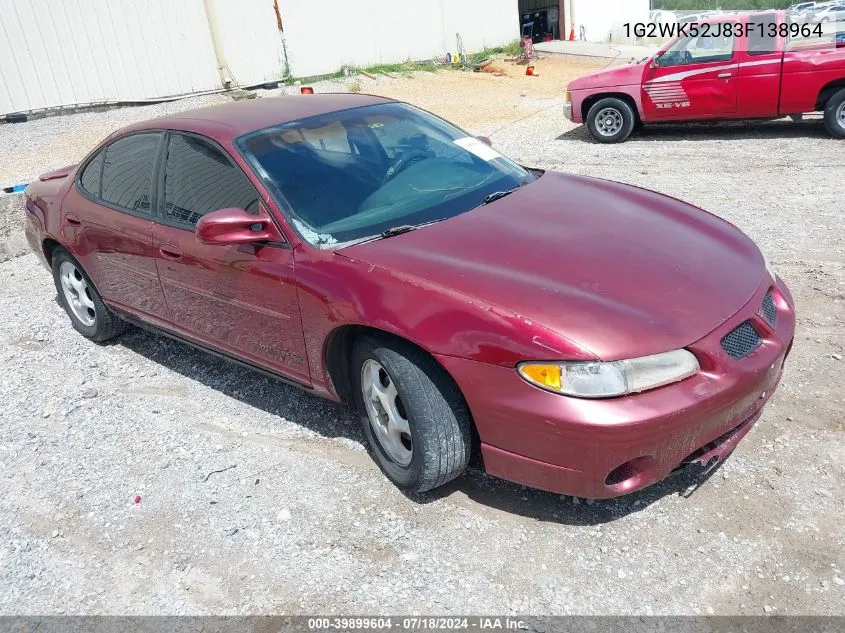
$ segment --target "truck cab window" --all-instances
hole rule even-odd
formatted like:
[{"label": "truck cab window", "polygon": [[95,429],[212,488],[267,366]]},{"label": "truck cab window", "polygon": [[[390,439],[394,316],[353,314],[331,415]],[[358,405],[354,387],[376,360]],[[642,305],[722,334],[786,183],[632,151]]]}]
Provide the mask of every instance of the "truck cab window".
[{"label": "truck cab window", "polygon": [[732,60],[734,49],[734,37],[718,34],[719,25],[712,25],[710,32],[684,38],[668,49],[660,58],[659,63],[660,67],[666,67],[724,61]]},{"label": "truck cab window", "polygon": [[777,25],[777,15],[774,13],[767,14],[755,15],[749,18],[748,23],[748,53],[751,55],[758,55],[776,52],[777,48],[777,32],[773,29],[773,25]]}]

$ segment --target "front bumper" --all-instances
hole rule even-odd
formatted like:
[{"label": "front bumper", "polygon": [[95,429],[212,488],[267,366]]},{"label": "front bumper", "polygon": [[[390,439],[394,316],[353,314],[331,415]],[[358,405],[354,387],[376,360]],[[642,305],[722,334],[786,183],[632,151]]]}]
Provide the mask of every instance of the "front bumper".
[{"label": "front bumper", "polygon": [[[604,400],[577,399],[546,392],[523,381],[512,368],[447,357],[438,358],[462,389],[479,432],[486,471],[496,476],[547,491],[589,498],[608,498],[633,492],[665,479],[672,471],[687,462],[705,463],[726,457],[755,423],[778,384],[794,335],[795,319],[791,296],[782,282],[777,282],[773,291],[778,314],[777,328],[764,328],[757,313],[771,284],[764,284],[740,312],[703,339],[687,347],[700,359],[701,371],[689,379],[648,392]],[[748,319],[761,334],[762,344],[745,359],[736,361],[723,351],[719,342],[729,332]]]}]

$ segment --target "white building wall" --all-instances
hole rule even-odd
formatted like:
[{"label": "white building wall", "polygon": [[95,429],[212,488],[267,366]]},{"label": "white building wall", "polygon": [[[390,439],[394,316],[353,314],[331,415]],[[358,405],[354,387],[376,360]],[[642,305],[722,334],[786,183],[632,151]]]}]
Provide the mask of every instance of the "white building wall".
[{"label": "white building wall", "polygon": [[566,0],[570,10],[566,14],[568,30],[574,22],[576,38],[581,38],[581,27],[584,27],[586,41],[599,42],[611,42],[611,34],[615,35],[614,43],[617,43],[618,35],[621,31],[621,25],[627,22],[636,23],[649,23],[650,0]]},{"label": "white building wall", "polygon": [[381,0],[321,0],[317,5],[300,0],[280,0],[279,4],[284,23],[289,63],[295,76],[312,76],[336,72],[344,65],[364,66],[434,58],[456,51],[456,33],[460,33],[467,52],[478,51],[485,47],[500,46],[519,37],[518,0],[404,0],[400,2],[385,2]]},{"label": "white building wall", "polygon": [[249,86],[284,78],[284,60],[281,35],[278,29],[276,16],[273,6],[273,0],[210,0],[214,16],[218,26],[218,32],[224,58],[234,81],[234,85]]},{"label": "white building wall", "polygon": [[220,81],[202,0],[0,0],[0,114],[61,106],[144,99],[202,91],[220,87]]},{"label": "white building wall", "polygon": [[[222,84],[204,0],[0,0],[0,115],[57,107],[155,99],[219,89]],[[434,58],[455,51],[455,33],[460,33],[467,52],[504,44],[519,37],[517,0],[405,0],[390,3],[383,0],[279,0],[291,71],[296,77],[333,73],[345,64],[362,66]],[[285,65],[273,0],[208,0],[225,62],[235,85],[256,85],[282,78]]]}]

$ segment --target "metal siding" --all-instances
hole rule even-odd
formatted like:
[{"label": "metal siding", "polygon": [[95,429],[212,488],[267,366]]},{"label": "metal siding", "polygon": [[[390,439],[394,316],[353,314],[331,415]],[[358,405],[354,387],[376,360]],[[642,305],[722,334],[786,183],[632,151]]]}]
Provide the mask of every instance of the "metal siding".
[{"label": "metal siding", "polygon": [[518,0],[421,0],[385,3],[381,0],[322,0],[318,6],[298,0],[279,0],[292,73],[298,77],[333,73],[345,65],[364,66],[443,57],[449,52],[455,52],[456,33],[460,33],[467,52],[477,51],[486,46],[502,46],[519,37]]},{"label": "metal siding", "polygon": [[254,85],[283,78],[284,64],[281,35],[278,30],[276,17],[272,0],[242,0],[235,2],[228,0],[211,0],[218,25],[218,31],[225,59],[234,81],[238,85]]},{"label": "metal siding", "polygon": [[[626,22],[637,23],[648,23],[650,2],[646,0],[569,0],[574,3],[573,18],[576,35],[580,35],[581,27],[584,27],[587,41],[602,42],[610,42],[612,34]],[[613,39],[613,43],[619,43],[617,39]]]},{"label": "metal siding", "polygon": [[[76,105],[154,99],[221,88],[221,81],[203,0],[0,0],[0,114]],[[384,3],[380,0],[325,0],[318,5],[300,0],[280,0],[292,73],[303,76],[332,73],[345,64],[361,66],[440,57],[455,50],[455,34],[460,32],[467,52],[504,44],[518,37],[517,0],[418,0],[412,3]],[[272,0],[211,0],[223,52],[235,83],[253,85],[282,78],[284,60]]]},{"label": "metal siding", "polygon": [[202,0],[63,0],[0,0],[0,114],[57,107],[119,101],[145,100],[220,88],[220,79]]}]

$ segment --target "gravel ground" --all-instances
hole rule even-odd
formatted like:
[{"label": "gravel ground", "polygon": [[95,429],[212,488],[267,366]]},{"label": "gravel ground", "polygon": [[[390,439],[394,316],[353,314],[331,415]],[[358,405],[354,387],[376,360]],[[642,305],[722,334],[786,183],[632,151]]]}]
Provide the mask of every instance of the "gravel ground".
[{"label": "gravel ground", "polygon": [[[7,614],[460,613],[569,614],[845,614],[845,533],[842,529],[845,451],[844,274],[843,145],[826,137],[818,122],[648,129],[624,145],[607,147],[590,143],[583,129],[568,123],[547,93],[527,94],[518,79],[494,78],[503,102],[520,102],[506,121],[483,118],[460,122],[478,133],[491,133],[498,149],[528,164],[619,180],[681,197],[732,221],[758,241],[792,289],[798,305],[798,334],[782,385],[755,428],[721,469],[704,482],[683,476],[626,498],[592,503],[540,492],[490,478],[475,469],[438,493],[408,499],[386,481],[365,453],[357,424],[345,409],[151,334],[134,330],[112,345],[94,346],[75,333],[57,304],[51,278],[31,254],[0,264],[0,466],[0,612]],[[13,130],[21,176],[51,168],[54,157],[39,155],[58,127],[82,135],[88,120],[102,137],[118,115],[126,122],[152,115],[146,108],[25,123]],[[439,79],[414,78],[418,104],[448,115]],[[462,91],[460,110],[488,108],[486,88]],[[0,128],[0,141],[8,142],[10,131]]]},{"label": "gravel ground", "polygon": [[23,193],[9,195],[0,195],[0,263],[29,252],[29,247],[24,234],[24,220]]}]

